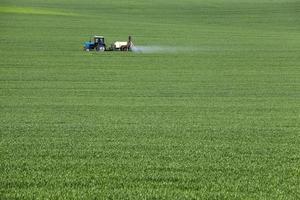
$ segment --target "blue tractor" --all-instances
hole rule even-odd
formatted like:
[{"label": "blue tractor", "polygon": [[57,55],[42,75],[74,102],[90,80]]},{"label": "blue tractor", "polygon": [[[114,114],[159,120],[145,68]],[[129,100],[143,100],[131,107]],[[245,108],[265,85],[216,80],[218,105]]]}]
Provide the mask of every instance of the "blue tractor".
[{"label": "blue tractor", "polygon": [[94,36],[89,42],[85,42],[84,45],[84,50],[87,51],[104,51],[106,50],[106,46],[105,41],[103,36]]}]

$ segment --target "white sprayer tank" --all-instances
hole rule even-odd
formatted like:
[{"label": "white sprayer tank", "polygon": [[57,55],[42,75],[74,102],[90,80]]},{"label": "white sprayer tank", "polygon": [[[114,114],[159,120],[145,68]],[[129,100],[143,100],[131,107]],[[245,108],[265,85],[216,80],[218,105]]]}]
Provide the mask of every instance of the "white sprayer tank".
[{"label": "white sprayer tank", "polygon": [[120,47],[125,45],[126,47],[127,43],[128,42],[126,42],[117,41],[113,43],[114,48],[119,49]]}]

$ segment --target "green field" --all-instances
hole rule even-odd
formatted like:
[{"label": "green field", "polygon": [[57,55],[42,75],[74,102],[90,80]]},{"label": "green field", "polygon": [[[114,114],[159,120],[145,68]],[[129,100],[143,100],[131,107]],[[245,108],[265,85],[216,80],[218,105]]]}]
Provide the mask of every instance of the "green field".
[{"label": "green field", "polygon": [[[300,199],[300,0],[80,0],[0,0],[0,199]],[[168,47],[177,51],[143,53],[123,52],[111,52],[99,53],[82,51],[82,44],[95,34],[105,35],[107,43],[117,40],[126,40],[128,35],[133,35],[135,45]]]}]

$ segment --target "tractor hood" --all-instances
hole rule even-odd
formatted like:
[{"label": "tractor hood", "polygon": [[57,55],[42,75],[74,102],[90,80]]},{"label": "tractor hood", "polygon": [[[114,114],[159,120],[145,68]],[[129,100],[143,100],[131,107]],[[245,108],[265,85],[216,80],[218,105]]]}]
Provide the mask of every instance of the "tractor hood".
[{"label": "tractor hood", "polygon": [[89,47],[95,43],[91,42],[85,42],[84,45],[85,47]]}]

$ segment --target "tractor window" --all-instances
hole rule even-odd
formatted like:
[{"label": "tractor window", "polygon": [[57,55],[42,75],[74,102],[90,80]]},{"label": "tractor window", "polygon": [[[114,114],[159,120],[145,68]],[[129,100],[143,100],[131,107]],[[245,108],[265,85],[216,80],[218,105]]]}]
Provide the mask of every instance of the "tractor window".
[{"label": "tractor window", "polygon": [[104,38],[94,38],[94,43],[99,43],[104,44]]}]

